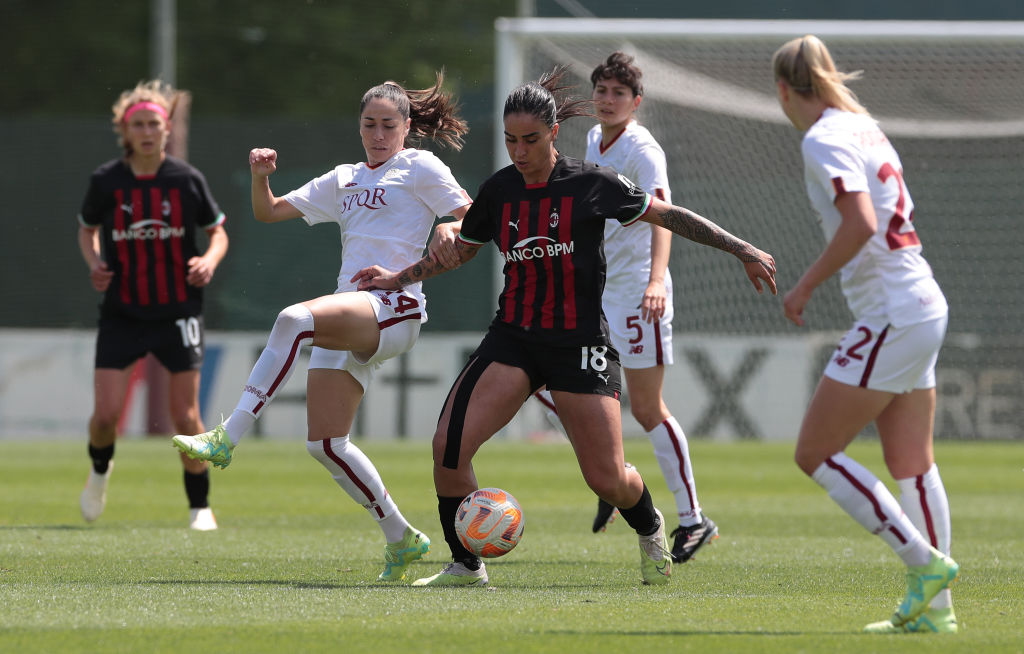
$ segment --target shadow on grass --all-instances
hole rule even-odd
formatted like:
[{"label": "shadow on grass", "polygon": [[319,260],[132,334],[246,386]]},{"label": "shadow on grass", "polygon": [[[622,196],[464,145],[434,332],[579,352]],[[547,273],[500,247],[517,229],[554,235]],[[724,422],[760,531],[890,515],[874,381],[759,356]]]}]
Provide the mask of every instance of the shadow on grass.
[{"label": "shadow on grass", "polygon": [[613,631],[549,630],[542,632],[547,635],[570,636],[625,636],[629,637],[700,636],[764,636],[768,637],[819,636],[847,636],[852,632],[842,631],[820,632],[796,631],[732,630],[712,630],[665,630],[643,631]]},{"label": "shadow on grass", "polygon": [[18,530],[31,531],[78,531],[93,530],[97,527],[86,525],[69,525],[0,525],[0,531],[14,531]]},{"label": "shadow on grass", "polygon": [[292,588],[302,590],[371,590],[386,589],[423,591],[403,583],[398,584],[372,581],[356,581],[349,583],[323,582],[306,582],[290,580],[267,579],[211,580],[155,579],[148,579],[132,583],[140,585],[153,585],[184,586],[188,585],[201,586],[275,586]]}]

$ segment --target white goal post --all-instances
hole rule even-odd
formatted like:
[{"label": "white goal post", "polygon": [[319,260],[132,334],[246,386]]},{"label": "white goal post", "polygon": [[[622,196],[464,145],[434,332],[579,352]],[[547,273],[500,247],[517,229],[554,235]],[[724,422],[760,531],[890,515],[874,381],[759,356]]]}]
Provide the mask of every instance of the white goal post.
[{"label": "white goal post", "polygon": [[[807,34],[814,34],[827,41],[865,41],[984,42],[1003,41],[1024,43],[1024,21],[901,21],[658,19],[548,18],[497,18],[496,23],[495,103],[500,109],[509,90],[531,77],[526,64],[530,50],[540,44],[553,56],[563,55],[562,63],[594,67],[598,62],[581,62],[567,49],[558,48],[559,41],[593,37],[629,50],[642,50],[644,42],[656,45],[659,40],[718,41],[722,40],[773,39],[780,45],[788,39]],[[686,73],[685,66],[665,73],[682,74],[677,83],[688,88],[686,94],[674,92],[678,87],[655,88],[655,95],[672,95],[680,104],[740,115],[760,117],[768,121],[781,123],[784,119],[770,94],[770,84],[761,95],[729,87],[730,81]],[[924,120],[911,116],[876,116],[889,134],[963,138],[978,136],[1024,135],[1024,119],[986,121],[967,118],[960,120]],[[507,164],[500,132],[495,141],[496,163]],[[656,60],[643,63],[658,65]],[[648,79],[653,75],[645,69]]]},{"label": "white goal post", "polygon": [[[841,71],[863,70],[863,78],[849,84],[901,153],[906,179],[916,204],[915,221],[929,261],[952,306],[949,331],[940,361],[938,434],[966,438],[1024,439],[1024,302],[1017,284],[1024,275],[1024,183],[1024,22],[605,19],[502,18],[496,21],[495,106],[498,114],[511,88],[566,63],[578,96],[590,96],[590,71],[616,49],[634,55],[643,73],[644,99],[637,116],[666,150],[673,201],[703,214],[774,254],[779,265],[780,293],[789,288],[824,246],[803,187],[800,137],[777,106],[770,62],[772,53],[787,40],[812,32],[827,43]],[[674,238],[670,267],[675,287],[677,349],[690,338],[792,339],[796,336],[822,339],[820,358],[828,357],[832,335],[849,327],[850,317],[834,279],[818,292],[808,312],[808,329],[798,332],[783,319],[779,299],[754,298],[727,258]],[[567,155],[581,157],[585,151],[585,134],[594,121],[578,117],[561,125],[558,147]],[[495,167],[508,165],[500,127],[494,141]],[[808,385],[820,374],[820,364],[808,370]]]}]

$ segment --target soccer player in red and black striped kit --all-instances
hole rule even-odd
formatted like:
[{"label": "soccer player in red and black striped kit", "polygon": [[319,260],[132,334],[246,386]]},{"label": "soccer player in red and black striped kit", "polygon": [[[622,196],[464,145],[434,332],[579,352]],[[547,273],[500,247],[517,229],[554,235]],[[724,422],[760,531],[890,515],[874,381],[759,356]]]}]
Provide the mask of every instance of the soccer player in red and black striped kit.
[{"label": "soccer player in red and black striped kit", "polygon": [[[172,423],[178,432],[194,433],[204,430],[199,412],[198,394],[204,350],[203,291],[229,247],[223,217],[203,175],[189,164],[166,154],[173,112],[184,92],[155,79],[123,92],[112,107],[114,129],[124,150],[123,157],[105,163],[93,172],[79,218],[78,242],[95,290],[105,293],[101,304],[94,373],[94,411],[89,422],[89,454],[93,464],[79,502],[84,520],[92,522],[104,511],[118,426],[135,362],[151,352],[170,373],[169,402]],[[216,521],[208,503],[209,484],[208,463],[182,456],[185,489],[190,508],[190,527],[199,530],[216,530]],[[198,249],[197,234],[204,230],[209,240],[205,252]]]},{"label": "soccer player in red and black striped kit", "polygon": [[[513,163],[485,181],[465,217],[456,243],[463,263],[473,257],[486,241],[494,240],[504,260],[505,285],[498,302],[498,312],[486,336],[457,379],[446,400],[433,440],[435,482],[441,523],[453,560],[438,574],[413,582],[419,586],[480,586],[489,582],[482,561],[462,546],[454,530],[455,512],[464,497],[479,487],[470,461],[478,448],[512,418],[532,392],[547,385],[575,451],[585,481],[597,495],[619,509],[626,522],[639,534],[643,583],[668,583],[672,564],[663,522],[638,471],[624,465],[619,402],[620,368],[601,307],[606,265],[602,245],[606,219],[629,225],[642,219],[693,240],[732,253],[742,261],[748,277],[760,293],[763,281],[776,293],[774,258],[692,212],[660,201],[611,169],[559,155],[554,145],[561,119],[588,114],[584,101],[555,98],[564,69],[557,69],[542,80],[517,87],[507,98],[503,112],[506,147]],[[362,270],[360,288],[395,289],[438,274],[446,269],[428,257],[397,273],[376,266]]]}]

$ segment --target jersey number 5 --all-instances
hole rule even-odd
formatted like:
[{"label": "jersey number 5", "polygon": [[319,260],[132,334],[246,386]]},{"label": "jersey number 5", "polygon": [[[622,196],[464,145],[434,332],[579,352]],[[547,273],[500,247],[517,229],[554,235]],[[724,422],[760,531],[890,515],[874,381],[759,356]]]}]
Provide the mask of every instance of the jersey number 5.
[{"label": "jersey number 5", "polygon": [[907,232],[901,232],[905,224],[909,224],[913,219],[913,213],[909,216],[903,216],[906,201],[905,186],[902,176],[902,171],[898,170],[887,162],[879,169],[878,177],[884,184],[892,177],[896,178],[899,194],[897,202],[896,211],[889,221],[886,233],[886,240],[891,250],[920,245],[920,239],[913,228]]}]

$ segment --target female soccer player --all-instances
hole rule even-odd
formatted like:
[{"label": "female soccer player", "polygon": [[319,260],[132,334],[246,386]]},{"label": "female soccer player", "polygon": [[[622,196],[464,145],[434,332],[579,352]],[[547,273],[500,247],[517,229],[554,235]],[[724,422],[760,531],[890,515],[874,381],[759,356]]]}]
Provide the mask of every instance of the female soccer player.
[{"label": "female soccer player", "polygon": [[[795,456],[797,465],[826,490],[831,498],[871,533],[878,535],[908,565],[906,596],[890,620],[866,626],[870,632],[931,631],[955,632],[957,627],[947,586],[958,576],[958,566],[950,557],[950,517],[947,497],[933,457],[932,435],[936,395],[935,365],[947,324],[947,303],[921,253],[921,243],[912,223],[914,209],[897,152],[844,82],[860,75],[839,73],[828,50],[818,38],[810,35],[787,42],[772,57],[779,103],[794,126],[805,133],[802,146],[806,185],[811,203],[821,217],[828,245],[784,298],[784,315],[798,326],[815,289],[836,272],[855,321],[827,365],[801,426]],[[899,503],[876,476],[844,453],[844,449],[871,420],[877,425],[886,465],[902,491]]]},{"label": "female soccer player", "polygon": [[[236,409],[222,425],[197,436],[175,436],[174,445],[190,455],[226,468],[239,441],[260,416],[293,371],[299,346],[313,344],[307,379],[308,452],[326,468],[340,487],[368,510],[386,536],[385,567],[378,580],[391,581],[402,579],[409,564],[428,552],[430,540],[405,520],[372,463],[348,437],[356,412],[374,371],[383,361],[411,350],[426,319],[425,298],[419,283],[395,292],[356,290],[356,271],[383,257],[393,266],[405,266],[419,259],[436,215],[463,218],[471,201],[445,164],[429,151],[406,147],[407,141],[425,137],[459,150],[467,128],[450,96],[442,91],[440,73],[433,88],[409,91],[390,81],[367,90],[360,104],[360,132],[367,159],[365,163],[343,164],[280,198],[273,195],[267,177],[277,169],[277,152],[259,147],[250,153],[253,212],[260,222],[275,222],[302,217],[307,223],[338,222],[344,253],[336,293],[291,306],[279,313],[264,350],[250,374]],[[450,251],[440,248],[431,252],[449,265],[458,265],[452,242]]]},{"label": "female soccer player", "polygon": [[[672,565],[663,522],[638,471],[624,465],[618,397],[620,390],[619,362],[601,311],[604,270],[602,247],[605,220],[616,220],[627,225],[643,220],[736,255],[759,293],[763,280],[775,292],[773,257],[740,240],[704,218],[651,196],[611,169],[561,156],[554,147],[560,120],[587,113],[581,100],[555,100],[562,68],[540,80],[517,87],[508,97],[503,111],[506,148],[513,163],[485,181],[464,220],[456,243],[463,263],[473,257],[487,240],[494,240],[504,260],[505,285],[498,301],[498,312],[482,342],[453,385],[442,411],[433,441],[435,487],[438,495],[440,521],[454,560],[438,574],[413,582],[418,586],[485,585],[488,580],[483,563],[459,543],[453,522],[461,500],[478,487],[471,459],[480,446],[509,421],[532,392],[544,385],[550,390],[587,483],[597,495],[619,509],[624,519],[639,535],[642,577],[646,584],[668,583]],[[427,257],[397,273],[377,265],[359,272],[360,288],[397,289],[413,285],[446,269]]]},{"label": "female soccer player", "polygon": [[[602,306],[609,325],[611,343],[619,353],[633,416],[649,437],[664,478],[676,501],[678,525],[672,532],[672,559],[677,563],[688,561],[706,543],[718,537],[718,526],[700,511],[686,436],[662,398],[664,367],[673,363],[672,338],[673,301],[671,277],[667,267],[671,248],[671,232],[656,225],[623,226],[615,220],[605,222],[605,249],[607,277]],[[643,100],[642,70],[634,64],[634,57],[615,51],[591,72],[592,98],[599,123],[588,132],[586,160],[615,169],[657,198],[671,203],[665,153],[649,131],[637,123],[635,114]],[[601,532],[614,517],[614,507],[600,499],[592,530]],[[558,420],[548,390],[536,394]]]},{"label": "female soccer player", "polygon": [[[122,413],[134,363],[151,352],[171,374],[168,387],[170,414],[176,430],[202,431],[198,394],[204,350],[203,291],[229,247],[223,224],[225,219],[200,172],[187,163],[166,154],[174,110],[185,93],[155,79],[122,92],[112,107],[113,125],[124,155],[101,165],[92,174],[79,217],[78,243],[95,289],[103,294],[96,347],[94,379],[94,410],[89,422],[89,455],[93,464],[80,500],[81,516],[90,523],[98,518],[105,508],[107,488],[111,477],[118,423]],[[182,457],[185,490],[190,508],[190,527],[197,530],[216,530],[216,521],[208,502],[209,484],[208,465]],[[205,252],[200,251],[196,235],[201,229],[210,237]]]}]

